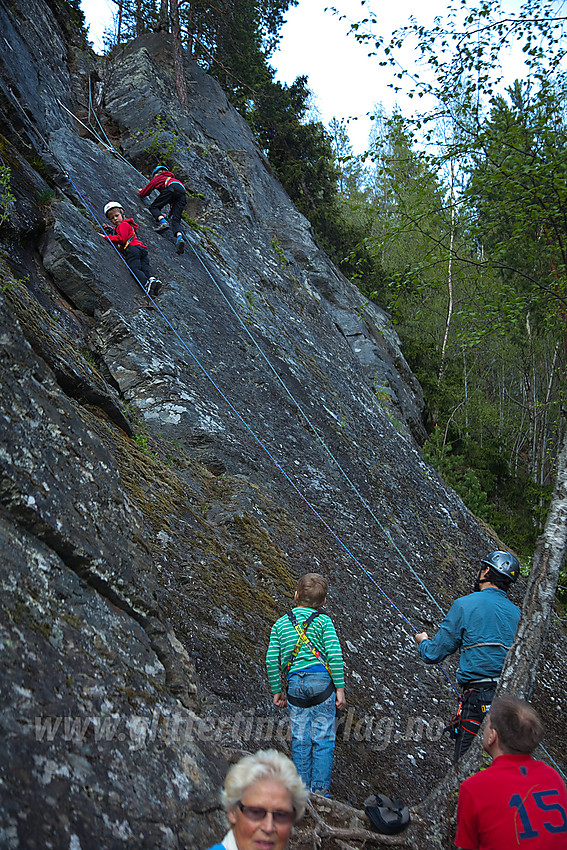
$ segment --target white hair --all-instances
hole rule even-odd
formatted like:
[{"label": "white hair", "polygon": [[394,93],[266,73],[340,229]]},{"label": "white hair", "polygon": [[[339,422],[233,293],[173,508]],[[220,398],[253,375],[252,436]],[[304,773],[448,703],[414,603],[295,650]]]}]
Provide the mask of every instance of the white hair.
[{"label": "white hair", "polygon": [[242,797],[250,787],[263,780],[271,780],[279,782],[290,794],[293,807],[296,813],[296,821],[300,820],[303,816],[309,794],[292,761],[277,750],[272,749],[257,752],[244,757],[229,769],[221,796],[223,806],[227,812],[234,810]]}]

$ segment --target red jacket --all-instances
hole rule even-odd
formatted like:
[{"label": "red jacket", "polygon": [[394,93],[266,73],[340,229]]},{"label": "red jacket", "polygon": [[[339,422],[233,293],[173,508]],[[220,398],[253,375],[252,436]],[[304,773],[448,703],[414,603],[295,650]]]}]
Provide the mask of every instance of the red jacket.
[{"label": "red jacket", "polygon": [[183,185],[180,181],[175,178],[172,172],[168,171],[160,171],[157,175],[150,180],[146,186],[139,190],[139,196],[144,197],[151,193],[154,190],[162,191],[172,183]]},{"label": "red jacket", "polygon": [[136,237],[135,233],[138,228],[138,224],[132,219],[125,219],[116,226],[114,234],[105,234],[105,238],[110,241],[115,243],[119,243],[121,248],[125,251],[130,246],[134,246],[147,247]]}]

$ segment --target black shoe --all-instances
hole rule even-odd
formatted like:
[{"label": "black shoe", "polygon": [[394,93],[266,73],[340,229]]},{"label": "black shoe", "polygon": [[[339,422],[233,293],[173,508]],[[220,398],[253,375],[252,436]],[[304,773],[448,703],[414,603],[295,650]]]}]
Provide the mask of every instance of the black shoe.
[{"label": "black shoe", "polygon": [[176,250],[177,254],[184,254],[185,242],[184,237],[182,233],[178,233],[176,239]]}]

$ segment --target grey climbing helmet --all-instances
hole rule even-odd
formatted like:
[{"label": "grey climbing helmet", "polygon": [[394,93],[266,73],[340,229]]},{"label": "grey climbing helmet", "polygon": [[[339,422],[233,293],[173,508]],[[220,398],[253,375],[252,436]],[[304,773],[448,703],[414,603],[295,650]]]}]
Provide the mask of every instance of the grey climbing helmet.
[{"label": "grey climbing helmet", "polygon": [[516,581],[519,575],[520,569],[519,561],[516,557],[509,553],[501,551],[494,551],[482,559],[482,564],[489,566],[493,570],[509,580],[512,583]]},{"label": "grey climbing helmet", "polygon": [[159,172],[168,170],[168,167],[165,165],[158,165],[153,170],[151,175],[153,179]]}]

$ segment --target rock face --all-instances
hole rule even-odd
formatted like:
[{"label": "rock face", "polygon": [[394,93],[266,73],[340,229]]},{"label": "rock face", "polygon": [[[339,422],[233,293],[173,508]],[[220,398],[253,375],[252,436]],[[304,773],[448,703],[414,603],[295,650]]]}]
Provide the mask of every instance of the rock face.
[{"label": "rock face", "polygon": [[[422,666],[413,647],[412,628],[433,630],[455,595],[468,590],[478,557],[500,544],[424,462],[420,454],[422,397],[387,315],[365,301],[315,244],[308,222],[294,209],[248,129],[214,81],[187,60],[189,110],[175,99],[170,44],[165,34],[141,37],[104,61],[91,56],[61,0],[0,1],[0,66],[1,163],[10,169],[10,195],[0,198],[1,237],[0,350],[0,635],[3,688],[0,763],[0,847],[12,848],[205,848],[224,834],[217,793],[229,762],[243,752],[271,745],[290,751],[285,716],[272,707],[263,666],[270,624],[291,606],[295,581],[305,571],[325,572],[331,587],[328,605],[344,646],[349,706],[337,751],[332,793],[357,806],[375,788],[412,802],[422,798],[450,764],[450,745],[439,731],[454,709],[454,694],[440,671]],[[154,166],[165,158],[190,191],[187,249],[177,257],[172,237],[154,234],[148,209],[137,193]],[[118,255],[100,236],[103,204],[116,198],[136,220],[163,288],[153,308]],[[553,722],[565,701],[565,637],[555,628],[536,700],[553,727],[549,748],[561,762],[561,737]],[[103,135],[101,143],[66,110]]]}]

